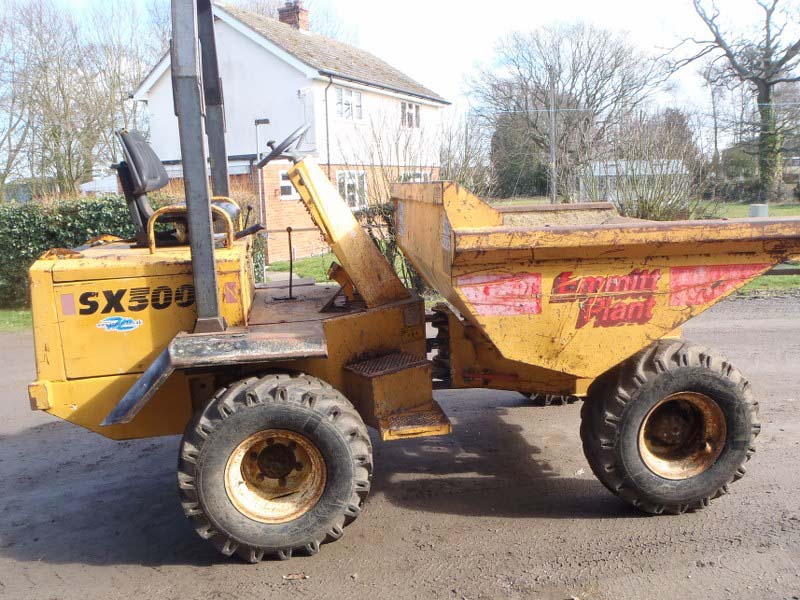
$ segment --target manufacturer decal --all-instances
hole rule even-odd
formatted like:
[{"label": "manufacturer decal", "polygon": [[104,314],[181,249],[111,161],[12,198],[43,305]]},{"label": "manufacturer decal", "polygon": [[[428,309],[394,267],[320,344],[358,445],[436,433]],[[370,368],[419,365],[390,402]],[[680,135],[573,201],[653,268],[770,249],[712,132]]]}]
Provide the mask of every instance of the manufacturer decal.
[{"label": "manufacturer decal", "polygon": [[223,296],[225,304],[237,304],[239,300],[239,294],[238,296],[239,286],[238,281],[232,281],[230,282],[225,282],[223,288]]},{"label": "manufacturer decal", "polygon": [[[185,284],[178,287],[161,286],[153,288],[143,287],[129,289],[125,288],[113,290],[89,291],[81,293],[78,297],[78,314],[82,315],[103,314],[111,314],[129,312],[139,312],[151,308],[157,310],[164,310],[173,305],[184,308],[193,305],[195,301],[195,293],[194,286],[190,284]],[[71,294],[61,296],[62,313],[66,316],[75,314],[75,302]]]},{"label": "manufacturer decal", "polygon": [[563,272],[554,279],[550,302],[555,303],[579,302],[579,310],[576,327],[580,329],[592,322],[594,327],[609,327],[644,324],[651,320],[656,302],[655,293],[662,274],[659,269],[651,270],[636,269],[627,274],[600,276],[573,276],[573,272]]},{"label": "manufacturer decal", "polygon": [[542,310],[541,297],[541,274],[535,273],[518,273],[514,274],[486,274],[462,276],[457,278],[457,284],[478,315],[483,316],[501,316],[534,315],[540,314]]},{"label": "manufacturer decal", "polygon": [[62,312],[64,316],[71,316],[76,314],[77,310],[75,304],[75,300],[73,294],[61,294],[60,298],[61,300],[61,304]]},{"label": "manufacturer decal", "polygon": [[769,268],[771,264],[754,264],[740,265],[726,265],[679,267],[672,268],[670,275],[670,306],[695,306],[707,304],[733,291],[752,278]]},{"label": "manufacturer decal", "polygon": [[96,326],[99,328],[109,332],[125,332],[134,330],[141,326],[143,322],[142,320],[135,320],[129,317],[112,316],[114,317],[107,317],[99,322]]}]

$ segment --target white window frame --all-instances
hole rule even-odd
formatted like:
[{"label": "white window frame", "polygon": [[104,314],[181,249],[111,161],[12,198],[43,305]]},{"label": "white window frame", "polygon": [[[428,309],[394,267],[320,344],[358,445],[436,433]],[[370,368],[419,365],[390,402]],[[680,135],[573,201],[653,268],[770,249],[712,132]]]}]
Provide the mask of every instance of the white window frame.
[{"label": "white window frame", "polygon": [[[288,176],[288,170],[281,170],[279,173],[279,194],[281,200],[297,200],[301,198]],[[287,183],[291,190],[291,194],[284,194],[284,187],[287,187]]]},{"label": "white window frame", "polygon": [[401,101],[401,127],[419,129],[420,127],[420,113],[421,109],[420,104],[405,101]]},{"label": "white window frame", "polygon": [[336,114],[339,119],[350,121],[363,121],[363,97],[362,92],[351,88],[335,86],[336,110]]},{"label": "white window frame", "polygon": [[[358,210],[367,208],[368,204],[368,190],[366,172],[362,170],[342,170],[337,172],[336,176],[337,188],[341,196],[352,210]],[[348,187],[352,185],[352,190]],[[361,186],[361,190],[357,189]]]}]

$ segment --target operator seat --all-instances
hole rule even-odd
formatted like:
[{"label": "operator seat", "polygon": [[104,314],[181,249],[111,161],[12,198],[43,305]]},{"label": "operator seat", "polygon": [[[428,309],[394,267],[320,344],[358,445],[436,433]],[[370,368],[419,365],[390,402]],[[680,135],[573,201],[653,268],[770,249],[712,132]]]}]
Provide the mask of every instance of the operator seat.
[{"label": "operator seat", "polygon": [[[136,131],[121,130],[116,132],[123,151],[124,160],[115,166],[127,203],[136,235],[137,246],[147,246],[147,223],[154,213],[147,194],[164,188],[169,182],[169,177],[161,161],[142,135]],[[222,208],[231,218],[234,223],[239,223],[241,209],[237,204],[229,200],[212,200],[212,203]],[[163,222],[181,223],[185,226],[186,220],[183,215],[164,217]],[[167,236],[159,235],[159,241],[170,243],[179,243],[173,232]]]}]

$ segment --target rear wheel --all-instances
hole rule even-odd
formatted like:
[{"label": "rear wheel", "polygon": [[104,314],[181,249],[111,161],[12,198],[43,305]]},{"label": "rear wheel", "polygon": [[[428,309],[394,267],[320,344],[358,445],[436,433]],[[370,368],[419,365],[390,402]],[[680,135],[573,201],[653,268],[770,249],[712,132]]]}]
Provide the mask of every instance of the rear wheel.
[{"label": "rear wheel", "polygon": [[664,512],[676,514],[703,508],[713,499],[727,493],[729,484],[744,476],[746,463],[754,452],[754,440],[761,429],[757,418],[757,404],[753,399],[749,384],[737,369],[713,351],[679,340],[662,340],[637,355],[593,384],[582,410],[581,434],[586,457],[594,473],[607,488],[627,502],[644,511],[657,514]]},{"label": "rear wheel", "polygon": [[187,427],[180,449],[178,476],[182,507],[202,538],[210,540],[225,555],[237,554],[249,562],[259,562],[264,555],[287,559],[297,550],[314,555],[322,543],[338,539],[346,526],[358,516],[369,491],[372,471],[372,449],[365,425],[351,404],[328,384],[310,376],[270,375],[265,377],[245,379],[221,390]]}]

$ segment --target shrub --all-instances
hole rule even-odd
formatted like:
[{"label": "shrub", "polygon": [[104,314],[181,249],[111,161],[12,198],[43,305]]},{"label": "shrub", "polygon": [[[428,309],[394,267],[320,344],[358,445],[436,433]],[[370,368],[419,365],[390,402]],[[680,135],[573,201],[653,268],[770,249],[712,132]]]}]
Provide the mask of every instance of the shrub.
[{"label": "shrub", "polygon": [[72,248],[102,234],[110,234],[125,238],[133,236],[133,229],[126,203],[121,196],[108,196],[99,198],[72,200],[63,200],[45,204],[31,202],[23,204],[11,203],[0,204],[0,274],[0,307],[18,307],[29,304],[27,272],[32,263],[43,253],[52,248]]},{"label": "shrub", "polygon": [[760,184],[758,179],[754,179],[724,180],[719,183],[716,190],[717,198],[727,202],[747,202],[751,203],[759,201],[761,196],[760,191]]}]

